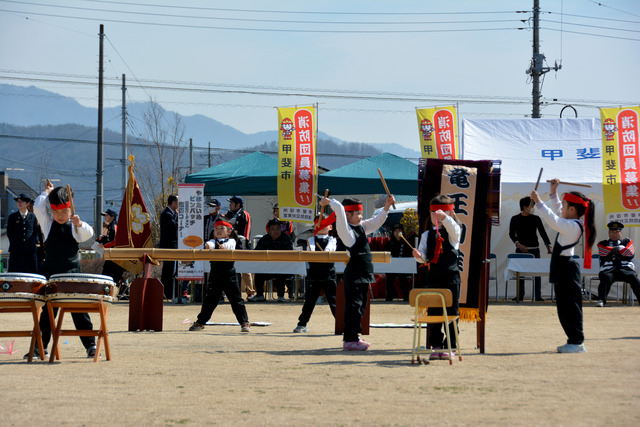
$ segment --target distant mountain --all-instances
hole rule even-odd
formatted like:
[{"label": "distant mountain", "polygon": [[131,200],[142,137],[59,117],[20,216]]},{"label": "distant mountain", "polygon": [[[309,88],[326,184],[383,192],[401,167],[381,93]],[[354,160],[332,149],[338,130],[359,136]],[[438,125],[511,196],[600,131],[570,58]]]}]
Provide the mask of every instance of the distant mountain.
[{"label": "distant mountain", "polygon": [[[97,127],[97,108],[85,107],[72,98],[67,97],[32,86],[28,87],[0,84],[0,122],[12,125],[27,127],[32,126],[74,124],[91,127]],[[243,149],[278,140],[278,132],[274,130],[247,134],[214,119],[199,114],[191,116],[179,115],[186,131],[184,136],[194,139],[196,146],[207,146],[207,142],[211,142],[212,147],[231,147]],[[385,144],[366,144],[380,152],[385,151],[405,158],[416,158],[420,156],[418,151],[408,149],[395,142]],[[121,106],[106,108],[103,112],[105,129],[121,133]],[[148,103],[129,103],[127,107],[128,115],[132,117],[141,118],[148,107]],[[318,140],[331,140],[339,144],[352,144],[319,131]]]}]

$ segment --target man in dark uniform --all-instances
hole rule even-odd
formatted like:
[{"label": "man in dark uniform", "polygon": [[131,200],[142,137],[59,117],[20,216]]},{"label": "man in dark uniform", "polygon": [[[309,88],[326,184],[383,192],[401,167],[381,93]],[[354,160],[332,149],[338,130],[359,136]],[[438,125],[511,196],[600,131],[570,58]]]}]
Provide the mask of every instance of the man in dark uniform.
[{"label": "man in dark uniform", "polygon": [[18,211],[13,213],[8,216],[7,225],[7,235],[10,243],[9,250],[10,254],[8,272],[37,273],[37,249],[36,245],[38,236],[40,231],[35,214],[27,210],[28,205],[31,201],[31,198],[25,194],[20,194],[15,200],[18,207]]},{"label": "man in dark uniform", "polygon": [[204,227],[203,232],[203,239],[205,242],[213,239],[213,232],[215,227],[215,223],[224,216],[220,213],[220,204],[218,200],[214,198],[208,203],[209,207],[209,212],[206,216],[205,214],[203,223]]},{"label": "man in dark uniform", "polygon": [[[242,249],[251,249],[250,233],[251,229],[251,215],[244,208],[243,199],[237,196],[234,196],[226,200],[229,202],[229,210],[224,216],[227,222],[231,223],[238,236]],[[247,297],[250,298],[255,295],[254,281],[251,273],[241,273],[241,291],[247,293]]]},{"label": "man in dark uniform", "polygon": [[[160,219],[160,237],[159,248],[178,249],[178,196],[174,195],[169,195],[167,202],[167,206],[161,214]],[[163,261],[161,280],[164,286],[165,299],[172,299],[174,295],[180,297],[177,286],[174,287],[174,278],[176,267],[176,261]]]},{"label": "man in dark uniform", "polygon": [[[540,251],[537,231],[543,240],[547,249],[547,253],[551,254],[551,243],[539,216],[533,214],[533,210],[530,197],[526,197],[519,200],[521,213],[512,217],[509,226],[509,236],[516,246],[516,253],[530,253],[536,258],[540,258]],[[534,297],[536,301],[543,301],[541,294],[541,279],[538,275],[534,281]],[[524,279],[520,279],[519,290],[520,300],[522,300],[524,295]]]},{"label": "man in dark uniform", "polygon": [[[103,234],[98,237],[97,242],[104,248],[110,248],[114,246],[117,226],[117,214],[113,209],[108,209],[100,214],[105,217],[105,221],[107,232],[107,234]],[[112,261],[108,260],[104,262],[101,274],[103,275],[110,276],[116,284],[119,284],[123,274],[123,268]]]},{"label": "man in dark uniform", "polygon": [[608,224],[609,234],[609,239],[600,241],[597,245],[600,256],[600,271],[598,276],[600,281],[598,289],[598,298],[597,307],[604,307],[606,304],[607,297],[613,283],[617,281],[621,281],[629,283],[636,297],[640,298],[640,282],[633,263],[634,251],[633,241],[630,239],[622,239],[622,230],[625,226],[616,220]]}]

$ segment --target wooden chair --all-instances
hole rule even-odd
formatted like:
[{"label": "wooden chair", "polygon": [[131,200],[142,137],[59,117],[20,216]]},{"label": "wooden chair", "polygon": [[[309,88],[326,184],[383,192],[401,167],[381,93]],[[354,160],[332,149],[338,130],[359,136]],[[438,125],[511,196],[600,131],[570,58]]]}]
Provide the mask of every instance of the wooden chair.
[{"label": "wooden chair", "polygon": [[[444,327],[450,364],[453,364],[453,353],[451,347],[449,332],[449,325],[453,323],[456,342],[456,349],[460,362],[462,359],[458,334],[458,315],[450,316],[447,313],[446,308],[452,306],[453,302],[452,292],[448,289],[442,289],[418,288],[411,290],[409,297],[410,306],[415,307],[414,316],[412,320],[414,321],[414,329],[411,364],[414,364],[416,360],[420,363],[420,356],[422,351],[420,347],[420,337],[423,324],[435,324],[442,323]],[[443,315],[428,315],[428,308],[442,308]],[[428,350],[430,354],[434,350]]]}]

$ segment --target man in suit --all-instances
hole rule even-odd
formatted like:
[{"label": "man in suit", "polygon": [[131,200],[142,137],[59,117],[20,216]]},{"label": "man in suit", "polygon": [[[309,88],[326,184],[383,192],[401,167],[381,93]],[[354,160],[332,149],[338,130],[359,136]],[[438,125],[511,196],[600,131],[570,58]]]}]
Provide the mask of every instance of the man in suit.
[{"label": "man in suit", "polygon": [[[178,197],[175,195],[169,195],[167,202],[167,206],[161,214],[160,219],[160,239],[159,248],[178,249]],[[171,299],[175,296],[180,297],[177,287],[174,283],[174,277],[176,269],[176,261],[163,261],[161,280],[164,286],[165,299]]]},{"label": "man in suit", "polygon": [[9,250],[10,254],[8,272],[37,273],[37,250],[36,243],[40,231],[36,217],[34,213],[28,211],[28,205],[31,200],[31,198],[25,194],[20,194],[15,200],[19,211],[13,213],[8,216],[7,225],[7,235],[10,243]]},{"label": "man in suit", "polygon": [[633,241],[630,239],[622,239],[622,230],[624,226],[621,222],[615,221],[611,221],[607,226],[609,230],[609,239],[600,241],[597,245],[600,256],[599,286],[598,289],[599,299],[597,303],[598,308],[606,305],[607,296],[613,283],[617,281],[621,281],[629,283],[636,296],[640,298],[640,282],[633,263],[634,251]]}]

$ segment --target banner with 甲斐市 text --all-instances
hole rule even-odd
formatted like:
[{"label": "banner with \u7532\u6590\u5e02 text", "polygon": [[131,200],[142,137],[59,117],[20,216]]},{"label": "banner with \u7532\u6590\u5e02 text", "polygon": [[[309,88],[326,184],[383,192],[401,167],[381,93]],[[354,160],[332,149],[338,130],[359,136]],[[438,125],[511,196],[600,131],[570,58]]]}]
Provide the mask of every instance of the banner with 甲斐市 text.
[{"label": "banner with \u7532\u6590\u5e02 text", "polygon": [[[178,249],[188,249],[203,248],[203,242],[202,235],[204,216],[204,183],[191,184],[183,183],[178,183]],[[204,268],[203,261],[178,261],[178,280],[204,280]]]},{"label": "banner with \u7532\u6590\u5e02 text", "polygon": [[416,109],[419,128],[420,142],[420,149],[423,158],[456,159],[459,157],[457,122],[457,118],[455,106],[449,106],[436,108]]},{"label": "banner with \u7532\u6590\u5e02 text", "polygon": [[609,108],[601,108],[602,141],[603,193],[605,205],[606,222],[618,221],[628,226],[640,226],[640,182],[639,178],[640,158],[639,126],[640,106],[633,107]]},{"label": "banner with \u7532\u6590\u5e02 text", "polygon": [[308,223],[312,223],[314,218],[317,188],[316,138],[315,107],[278,108],[279,144],[277,189],[280,219]]}]

